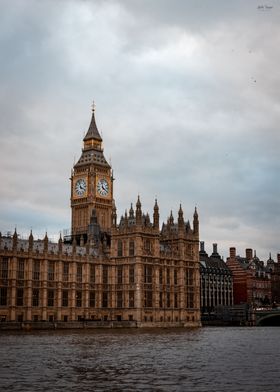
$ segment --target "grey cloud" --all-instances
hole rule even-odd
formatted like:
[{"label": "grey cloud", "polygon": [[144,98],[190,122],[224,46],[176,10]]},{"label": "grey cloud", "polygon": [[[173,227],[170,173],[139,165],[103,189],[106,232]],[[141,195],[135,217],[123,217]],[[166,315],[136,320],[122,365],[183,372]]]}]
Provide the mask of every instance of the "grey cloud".
[{"label": "grey cloud", "polygon": [[257,11],[258,2],[190,1],[130,1],[29,1],[3,2],[0,29],[1,69],[0,114],[0,177],[8,185],[0,190],[0,230],[11,230],[15,224],[37,227],[42,233],[47,228],[55,234],[69,225],[70,170],[75,156],[79,158],[83,134],[89,125],[91,100],[95,98],[97,124],[103,135],[106,158],[112,158],[116,180],[114,192],[120,216],[140,192],[145,210],[152,210],[155,196],[159,199],[161,219],[165,219],[172,207],[176,216],[180,201],[184,208],[186,219],[191,219],[195,203],[199,208],[201,224],[201,238],[209,242],[218,242],[225,255],[229,246],[261,248],[262,254],[279,251],[279,161],[278,157],[279,135],[279,4],[273,0],[273,11],[264,15]]}]

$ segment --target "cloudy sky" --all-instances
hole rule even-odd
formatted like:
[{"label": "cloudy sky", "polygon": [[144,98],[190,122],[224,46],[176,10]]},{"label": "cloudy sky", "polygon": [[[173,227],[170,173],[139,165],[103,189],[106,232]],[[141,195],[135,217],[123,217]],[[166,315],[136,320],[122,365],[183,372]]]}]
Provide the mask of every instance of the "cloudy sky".
[{"label": "cloudy sky", "polygon": [[119,217],[140,194],[143,210],[152,213],[154,200],[157,196],[162,222],[172,210],[175,217],[182,202],[185,219],[192,219],[194,207],[198,207],[200,222],[200,238],[206,242],[206,250],[211,253],[213,242],[217,242],[220,253],[226,257],[230,246],[236,246],[238,254],[243,254],[246,247],[255,248],[260,258],[267,259],[270,250],[274,259],[280,250],[280,158],[280,0],[266,2],[237,0],[120,0],[110,1],[0,0],[0,230],[4,233],[17,227],[19,234],[26,235],[32,227],[35,236],[41,236],[47,230],[50,237],[56,237],[61,230],[70,227],[70,172],[74,161],[80,157],[83,136],[90,122],[92,100],[96,102],[96,122],[103,136],[105,157],[112,162],[115,178],[115,196]]}]

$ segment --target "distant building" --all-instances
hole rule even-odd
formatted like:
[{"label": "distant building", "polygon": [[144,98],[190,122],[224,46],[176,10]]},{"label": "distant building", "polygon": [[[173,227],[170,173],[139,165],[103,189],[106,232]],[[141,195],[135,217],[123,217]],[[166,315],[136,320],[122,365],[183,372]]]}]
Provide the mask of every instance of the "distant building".
[{"label": "distant building", "polygon": [[104,157],[101,137],[97,128],[93,109],[90,126],[83,140],[84,144],[80,158],[73,168],[71,175],[71,196],[72,224],[71,231],[65,239],[60,238],[59,243],[51,243],[46,235],[44,239],[35,241],[31,232],[28,240],[20,239],[15,230],[13,236],[0,236],[0,320],[5,321],[44,321],[113,320],[138,323],[136,325],[159,326],[200,326],[199,231],[199,222],[197,210],[194,211],[192,228],[189,221],[185,222],[181,205],[175,222],[172,213],[165,224],[159,229],[159,207],[155,200],[152,220],[149,215],[143,213],[139,196],[135,208],[131,207],[118,222],[113,193],[113,179],[112,169]]},{"label": "distant building", "polygon": [[208,313],[214,311],[217,307],[232,306],[233,304],[233,279],[231,271],[218,253],[217,244],[213,244],[213,252],[209,257],[205,250],[204,242],[200,241],[200,250],[199,254],[200,260],[200,269],[201,303],[201,313]]},{"label": "distant building", "polygon": [[233,280],[234,305],[247,304],[257,307],[270,304],[272,299],[271,292],[271,272],[258,257],[254,254],[252,249],[246,249],[246,253],[245,257],[236,256],[236,248],[232,247],[230,250],[230,255],[227,259],[227,265],[232,272]]},{"label": "distant building", "polygon": [[271,253],[269,258],[267,261],[267,267],[271,274],[271,294],[272,302],[275,306],[276,304],[280,305],[280,253],[278,253],[277,256],[277,262],[275,262],[271,257]]}]

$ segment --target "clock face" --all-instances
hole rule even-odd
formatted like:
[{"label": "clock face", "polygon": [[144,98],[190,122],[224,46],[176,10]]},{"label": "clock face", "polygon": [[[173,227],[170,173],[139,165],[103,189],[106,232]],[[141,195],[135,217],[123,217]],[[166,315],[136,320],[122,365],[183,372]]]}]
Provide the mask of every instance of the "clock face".
[{"label": "clock face", "polygon": [[97,189],[98,193],[102,196],[107,196],[109,192],[109,185],[106,179],[99,179],[97,185]]},{"label": "clock face", "polygon": [[85,179],[81,178],[82,179],[78,179],[75,184],[75,193],[79,196],[83,196],[85,194],[87,186],[86,181]]}]

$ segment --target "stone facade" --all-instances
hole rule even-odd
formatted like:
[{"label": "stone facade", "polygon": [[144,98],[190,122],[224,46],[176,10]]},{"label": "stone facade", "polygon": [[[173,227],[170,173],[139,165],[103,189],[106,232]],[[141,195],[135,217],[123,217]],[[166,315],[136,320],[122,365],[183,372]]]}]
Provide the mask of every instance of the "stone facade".
[{"label": "stone facade", "polygon": [[71,181],[71,194],[72,224],[71,235],[52,244],[46,235],[43,240],[34,241],[32,231],[28,239],[21,239],[15,231],[14,236],[0,236],[0,320],[5,321],[55,321],[64,322],[84,320],[95,320],[127,322],[132,321],[139,326],[200,326],[199,231],[199,222],[196,208],[193,217],[193,225],[184,221],[183,212],[180,205],[176,222],[171,214],[166,223],[159,227],[159,208],[156,200],[154,207],[152,220],[142,210],[139,196],[135,208],[131,206],[129,214],[125,213],[118,222],[116,209],[113,197],[113,177],[111,169],[103,155],[102,140],[97,129],[93,112],[90,127],[84,139],[84,146],[81,157],[72,170]]}]

